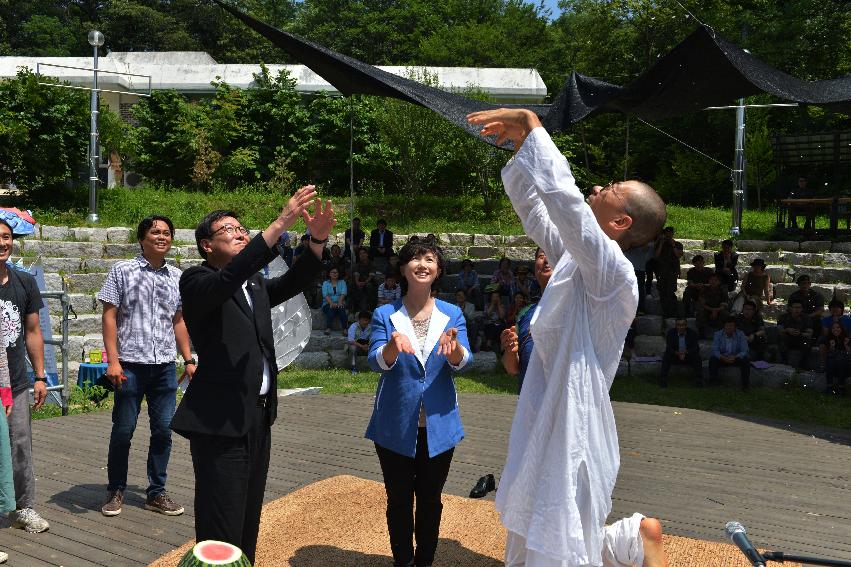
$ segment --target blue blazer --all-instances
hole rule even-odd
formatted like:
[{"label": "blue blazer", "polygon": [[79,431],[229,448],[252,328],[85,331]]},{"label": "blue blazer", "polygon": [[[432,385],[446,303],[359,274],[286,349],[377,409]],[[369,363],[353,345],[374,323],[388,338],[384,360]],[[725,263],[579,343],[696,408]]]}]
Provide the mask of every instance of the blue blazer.
[{"label": "blue blazer", "polygon": [[[425,407],[429,457],[433,457],[454,447],[465,436],[459,413],[453,373],[467,366],[472,359],[463,313],[459,307],[436,299],[425,343],[426,360],[421,357],[422,348],[416,338],[410,318],[401,300],[382,306],[375,310],[372,321],[372,329],[368,359],[371,368],[381,373],[374,404],[374,408],[365,436],[377,444],[404,456],[415,458],[420,406]],[[445,356],[438,356],[436,352],[440,335],[451,326],[458,329],[458,340],[466,352],[458,367],[451,366]],[[383,358],[382,349],[395,330],[408,337],[417,355],[400,353],[395,363],[388,368]]]}]

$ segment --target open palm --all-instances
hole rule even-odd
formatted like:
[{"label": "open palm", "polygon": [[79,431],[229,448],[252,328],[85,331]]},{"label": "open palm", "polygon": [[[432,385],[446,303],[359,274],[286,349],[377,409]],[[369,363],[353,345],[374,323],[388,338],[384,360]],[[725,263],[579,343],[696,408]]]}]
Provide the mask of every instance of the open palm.
[{"label": "open palm", "polygon": [[330,200],[326,201],[323,208],[323,203],[321,199],[316,199],[314,214],[311,216],[306,207],[302,210],[302,215],[309,230],[311,235],[318,240],[323,240],[327,238],[336,221],[334,215],[332,205]]}]

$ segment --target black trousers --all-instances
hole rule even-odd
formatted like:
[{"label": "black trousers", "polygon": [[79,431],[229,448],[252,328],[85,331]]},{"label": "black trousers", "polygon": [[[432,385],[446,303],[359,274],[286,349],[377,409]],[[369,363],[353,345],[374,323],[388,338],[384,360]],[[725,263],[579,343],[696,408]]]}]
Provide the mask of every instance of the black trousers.
[{"label": "black trousers", "polygon": [[197,541],[216,540],[228,542],[240,548],[250,561],[254,564],[262,505],[270,457],[271,432],[266,408],[258,407],[255,415],[249,417],[254,422],[247,435],[237,438],[194,433],[189,440],[195,478],[195,528]]},{"label": "black trousers", "polygon": [[[415,459],[402,455],[375,444],[384,479],[388,503],[386,514],[394,566],[401,567],[408,566],[413,559],[416,566],[426,566],[432,564],[436,550],[442,509],[441,494],[448,475],[454,448],[429,459],[426,429],[419,428]],[[415,554],[412,539],[414,535],[417,543]],[[416,518],[414,518],[414,498],[416,494]]]},{"label": "black trousers", "polygon": [[722,362],[719,358],[712,356],[709,361],[709,372],[712,382],[717,382],[719,369],[722,366],[738,366],[740,370],[740,378],[742,390],[749,388],[750,362],[747,358],[744,359],[740,358],[731,363]]},{"label": "black trousers", "polygon": [[699,353],[687,353],[684,360],[680,360],[676,352],[670,351],[666,351],[663,357],[660,375],[660,383],[666,386],[671,364],[682,365],[687,365],[691,367],[694,373],[696,383],[699,387],[703,384],[702,365],[701,359]]}]

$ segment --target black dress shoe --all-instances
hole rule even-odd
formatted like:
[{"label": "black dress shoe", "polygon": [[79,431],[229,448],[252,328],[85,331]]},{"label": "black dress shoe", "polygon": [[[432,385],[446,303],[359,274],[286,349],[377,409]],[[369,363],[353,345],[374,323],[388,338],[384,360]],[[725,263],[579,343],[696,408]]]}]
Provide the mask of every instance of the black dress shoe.
[{"label": "black dress shoe", "polygon": [[495,484],[495,480],[493,474],[488,474],[481,477],[470,493],[470,498],[483,498],[487,493],[496,489]]}]

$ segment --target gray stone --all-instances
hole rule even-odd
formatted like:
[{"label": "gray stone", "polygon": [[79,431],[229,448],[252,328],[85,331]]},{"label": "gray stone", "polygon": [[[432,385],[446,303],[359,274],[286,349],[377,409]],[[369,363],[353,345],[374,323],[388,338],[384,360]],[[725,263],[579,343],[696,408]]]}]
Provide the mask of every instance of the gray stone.
[{"label": "gray stone", "polygon": [[135,238],[135,231],[126,227],[110,227],[106,229],[106,240],[111,242],[126,243],[130,240],[131,236]]},{"label": "gray stone", "polygon": [[[106,258],[113,258],[118,259],[135,257],[140,251],[139,244],[128,244],[108,243],[103,246],[102,256]],[[174,250],[172,247],[172,254]]]},{"label": "gray stone", "polygon": [[326,323],[324,314],[322,313],[321,309],[311,309],[312,325],[312,330],[324,330],[326,327]]},{"label": "gray stone", "polygon": [[647,335],[658,336],[661,334],[662,324],[662,317],[657,315],[644,315],[636,318],[636,331],[637,335]]},{"label": "gray stone", "polygon": [[851,242],[833,242],[830,249],[832,252],[845,253],[851,253]]},{"label": "gray stone", "polygon": [[764,304],[761,309],[760,313],[766,322],[776,322],[787,310],[787,306],[784,301],[783,303],[775,301],[771,304]]},{"label": "gray stone", "polygon": [[[844,284],[839,284],[834,287],[834,294],[836,298],[843,302],[847,304],[851,298],[851,286]],[[825,297],[829,302],[830,298]]]},{"label": "gray stone", "polygon": [[439,233],[438,237],[441,243],[447,246],[467,247],[473,244],[473,237],[471,234],[461,233]]},{"label": "gray stone", "polygon": [[477,247],[492,247],[501,248],[504,243],[504,238],[500,235],[473,234],[473,245]]},{"label": "gray stone", "polygon": [[103,350],[103,342],[101,334],[91,334],[87,335],[69,335],[69,360],[80,360],[92,350]]},{"label": "gray stone", "polygon": [[92,258],[83,260],[83,269],[88,272],[108,272],[119,260],[112,258]]},{"label": "gray stone", "polygon": [[35,252],[44,257],[64,257],[83,258],[100,257],[103,253],[103,244],[96,242],[78,242],[62,241],[26,240],[23,248],[28,252]]},{"label": "gray stone", "polygon": [[685,249],[682,258],[682,263],[688,268],[692,267],[693,259],[697,254],[703,256],[706,266],[712,267],[714,262],[713,257],[714,252],[710,250],[696,249]]},{"label": "gray stone", "polygon": [[752,368],[751,373],[751,378],[756,378],[755,382],[767,387],[778,388],[782,387],[790,383],[795,378],[795,369],[790,366],[782,364],[773,364],[770,368],[764,369],[756,369]]},{"label": "gray stone", "polygon": [[704,245],[703,240],[683,239],[677,238],[676,240],[682,244],[685,249],[702,249]]},{"label": "gray stone", "polygon": [[781,259],[781,253],[777,251],[763,251],[761,252],[740,252],[739,256],[738,264],[740,272],[744,268],[750,265],[752,261],[758,258],[763,259],[767,264],[778,263]]},{"label": "gray stone", "polygon": [[757,252],[775,250],[779,249],[775,242],[756,240],[740,240],[736,242],[736,249],[740,252]]},{"label": "gray stone", "polygon": [[279,398],[283,397],[296,396],[313,395],[317,395],[321,393],[322,387],[316,386],[312,387],[297,388],[285,389],[277,389],[277,397]]},{"label": "gray stone", "polygon": [[[69,319],[69,333],[77,335],[98,334],[102,333],[101,315],[95,314],[78,314],[77,318],[73,318]],[[55,338],[61,334],[61,317],[51,317],[52,328]]]},{"label": "gray stone", "polygon": [[805,241],[800,244],[800,250],[804,252],[826,252],[831,250],[832,243],[829,241]]},{"label": "gray stone", "polygon": [[344,348],[346,344],[346,338],[341,336],[339,332],[335,332],[331,335],[326,335],[321,331],[313,331],[304,351],[307,352],[326,352],[336,350],[340,350]]},{"label": "gray stone", "polygon": [[351,355],[343,349],[338,349],[336,350],[331,350],[329,353],[331,366],[334,368],[349,368],[351,365]]},{"label": "gray stone", "polygon": [[707,239],[703,241],[702,248],[717,251],[721,251],[721,245],[722,239]]},{"label": "gray stone", "polygon": [[107,274],[105,273],[89,273],[87,274],[71,274],[65,277],[67,278],[69,290],[73,292],[97,292],[102,286]]},{"label": "gray stone", "polygon": [[800,251],[801,247],[800,243],[796,241],[773,241],[774,246],[770,249],[776,250],[791,251]]},{"label": "gray stone", "polygon": [[40,225],[41,233],[41,239],[48,240],[65,240],[71,237],[72,233],[71,228],[64,226],[58,226]]},{"label": "gray stone", "polygon": [[824,390],[827,384],[825,374],[818,372],[799,372],[795,378],[797,382],[801,384],[802,387],[820,392]]},{"label": "gray stone", "polygon": [[851,283],[851,268],[825,267],[823,269],[823,279],[820,281],[840,283]]},{"label": "gray stone", "polygon": [[301,352],[291,365],[297,367],[307,369],[326,369],[330,367],[330,355],[325,352]]},{"label": "gray stone", "polygon": [[473,360],[464,371],[493,372],[499,363],[496,353],[483,350],[473,354]]},{"label": "gray stone", "polygon": [[534,249],[537,245],[533,240],[526,235],[510,235],[504,237],[504,242],[506,247],[530,247]]},{"label": "gray stone", "polygon": [[62,291],[62,277],[57,273],[45,273],[45,289],[48,291]]},{"label": "gray stone", "polygon": [[194,243],[195,241],[195,229],[179,229],[175,229],[175,233],[174,240],[179,242]]},{"label": "gray stone", "polygon": [[197,246],[193,244],[194,245],[189,245],[177,247],[172,247],[171,254],[176,256],[180,256],[181,259],[201,259],[200,253],[198,251]]},{"label": "gray stone", "polygon": [[79,227],[73,229],[73,236],[76,240],[86,242],[103,242],[107,241],[107,228]]},{"label": "gray stone", "polygon": [[453,245],[449,246],[443,246],[443,254],[446,259],[459,260],[464,260],[467,256],[467,247],[463,246],[456,246]]},{"label": "gray stone", "polygon": [[85,263],[81,258],[68,258],[46,257],[42,257],[41,262],[45,272],[77,273],[78,272],[84,271]]},{"label": "gray stone", "polygon": [[530,262],[534,260],[535,248],[523,247],[508,247],[503,250],[503,256],[514,261],[526,261]]},{"label": "gray stone", "polygon": [[[778,283],[794,281],[794,271],[785,266],[771,265],[767,266],[765,271],[769,274],[772,283]],[[811,271],[809,272],[814,282],[821,280],[817,277]],[[740,278],[744,277],[743,273]]]},{"label": "gray stone", "polygon": [[190,258],[180,258],[177,263],[177,267],[182,270],[185,270],[190,267],[202,264],[203,260],[199,258],[198,259]]},{"label": "gray stone", "polygon": [[467,252],[469,257],[475,259],[490,259],[499,257],[499,250],[496,248],[488,246],[470,246]]},{"label": "gray stone", "polygon": [[[795,283],[778,283],[774,285],[774,293],[776,298],[781,298],[785,300],[793,293],[798,290],[798,285]],[[815,291],[823,295],[823,296],[827,302],[833,294],[834,286],[827,284],[815,284],[810,287]]]},{"label": "gray stone", "polygon": [[839,264],[849,266],[851,266],[851,254],[845,253],[829,252],[829,253],[823,253],[824,263],[829,265],[832,264]]},{"label": "gray stone", "polygon": [[[95,296],[91,294],[77,293],[68,294],[71,306],[78,316],[83,314],[96,313],[97,311]],[[57,317],[61,316],[62,310],[62,306],[61,301],[57,298],[46,298],[44,300],[50,310],[52,316]]]},{"label": "gray stone", "polygon": [[804,266],[819,265],[823,263],[825,259],[823,254],[817,253],[793,252],[784,251],[780,255],[779,261],[790,264],[794,266],[801,266],[801,268],[796,271],[801,271],[805,269]]},{"label": "gray stone", "polygon": [[634,354],[637,356],[662,356],[665,351],[665,338],[660,335],[655,336],[645,335],[638,335],[635,339],[635,343]]}]

